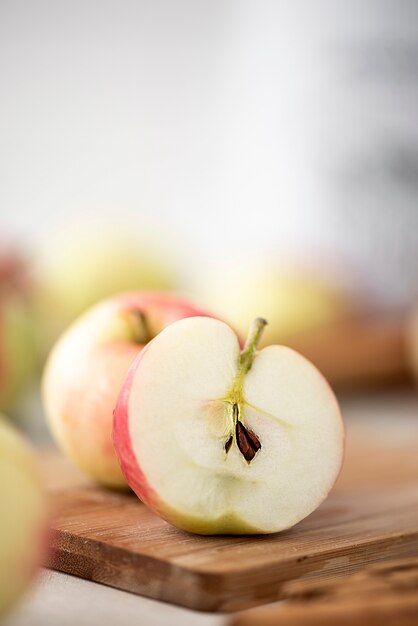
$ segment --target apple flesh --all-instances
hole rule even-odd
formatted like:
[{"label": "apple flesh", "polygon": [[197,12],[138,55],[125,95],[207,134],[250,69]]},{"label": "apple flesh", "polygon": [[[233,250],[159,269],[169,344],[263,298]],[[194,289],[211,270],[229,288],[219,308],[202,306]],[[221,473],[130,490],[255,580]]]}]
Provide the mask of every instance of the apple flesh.
[{"label": "apple flesh", "polygon": [[271,533],[291,527],[313,511],[326,496],[336,480],[342,464],[344,444],[344,430],[339,406],[331,389],[317,369],[301,355],[287,347],[274,345],[257,352],[256,348],[265,324],[263,319],[255,320],[243,352],[233,330],[223,322],[207,318],[192,318],[176,322],[164,330],[147,346],[131,367],[120,394],[115,411],[113,435],[115,448],[128,483],[145,504],[161,517],[180,528],[200,534],[226,534]]},{"label": "apple flesh", "polygon": [[111,436],[113,411],[121,386],[131,364],[144,345],[170,323],[185,317],[207,314],[179,297],[156,293],[134,292],[116,296],[100,303],[90,309],[71,325],[58,341],[49,356],[43,376],[42,387],[43,404],[51,432],[59,446],[82,471],[104,485],[115,487],[126,486],[114,449]]},{"label": "apple flesh", "polygon": [[0,617],[17,600],[27,586],[36,571],[41,559],[45,545],[46,511],[45,501],[40,479],[32,452],[17,432],[8,425],[3,417],[0,417],[0,576]]}]

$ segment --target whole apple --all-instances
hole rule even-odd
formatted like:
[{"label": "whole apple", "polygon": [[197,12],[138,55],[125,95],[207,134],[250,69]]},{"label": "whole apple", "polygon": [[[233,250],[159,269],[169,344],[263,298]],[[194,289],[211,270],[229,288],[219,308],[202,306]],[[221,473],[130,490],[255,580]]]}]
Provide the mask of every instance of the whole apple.
[{"label": "whole apple", "polygon": [[21,257],[14,251],[0,248],[0,410],[12,412],[22,395],[35,371],[37,363],[37,333],[30,298],[30,287],[27,272],[27,266]]},{"label": "whole apple", "polygon": [[33,453],[18,433],[0,415],[0,585],[0,617],[17,600],[29,583],[36,571],[41,559],[45,545],[46,513],[46,506],[40,478]]},{"label": "whole apple", "polygon": [[37,311],[43,339],[43,352],[47,353],[57,338],[68,325],[90,306],[103,299],[124,291],[139,290],[150,290],[167,291],[175,287],[170,267],[161,245],[154,250],[145,237],[141,238],[124,229],[106,223],[100,224],[87,222],[83,224],[71,224],[65,231],[53,235],[41,249],[35,268]]},{"label": "whole apple", "polygon": [[263,311],[269,322],[262,339],[262,345],[287,342],[300,333],[322,327],[342,318],[351,312],[348,299],[334,281],[323,276],[318,272],[303,266],[281,265],[272,260],[243,264],[233,267],[223,275],[221,281],[208,281],[208,287],[203,282],[202,300],[209,306],[216,302],[217,308],[224,318],[230,320],[240,333],[245,336],[251,320],[255,318],[259,311]]},{"label": "whole apple", "polygon": [[51,352],[44,371],[42,386],[43,403],[52,434],[60,447],[81,470],[104,485],[118,487],[126,485],[115,454],[111,436],[113,412],[119,392],[128,369],[140,350],[164,328],[176,320],[186,317],[206,314],[187,301],[173,295],[144,292],[133,292],[119,295],[98,304],[87,311],[66,330]]},{"label": "whole apple", "polygon": [[257,352],[257,348],[266,322],[259,317],[254,321],[243,351],[234,330],[217,319],[195,317],[176,322],[161,332],[139,355],[132,366],[121,391],[115,411],[113,435],[116,450],[127,481],[143,502],[159,515],[179,528],[201,534],[233,534],[272,533],[291,527],[313,511],[324,499],[335,482],[342,464],[344,447],[344,428],[338,403],[329,385],[312,363],[288,347],[271,345]]}]

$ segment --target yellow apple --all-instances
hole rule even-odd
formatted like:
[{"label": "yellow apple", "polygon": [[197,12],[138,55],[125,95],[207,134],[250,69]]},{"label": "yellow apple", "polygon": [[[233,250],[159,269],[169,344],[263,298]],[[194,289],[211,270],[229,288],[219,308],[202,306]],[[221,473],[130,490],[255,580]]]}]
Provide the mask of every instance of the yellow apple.
[{"label": "yellow apple", "polygon": [[347,301],[335,284],[316,273],[307,269],[281,267],[272,263],[255,263],[240,265],[225,273],[216,284],[209,287],[203,300],[208,306],[216,309],[223,317],[231,322],[241,335],[245,335],[251,321],[261,311],[269,322],[262,340],[261,346],[286,341],[299,333],[311,330],[328,324],[339,319],[347,313],[348,307]]},{"label": "yellow apple", "polygon": [[52,238],[42,251],[37,266],[37,307],[44,338],[44,351],[47,352],[60,333],[83,311],[100,300],[120,292],[134,290],[171,290],[175,285],[164,253],[149,246],[147,242],[127,231],[105,225],[96,224],[94,228],[90,226],[77,229],[73,227],[67,232]]},{"label": "yellow apple", "polygon": [[0,416],[0,613],[0,617],[19,598],[33,577],[40,562],[46,543],[46,506],[40,478],[33,453],[18,433]]}]

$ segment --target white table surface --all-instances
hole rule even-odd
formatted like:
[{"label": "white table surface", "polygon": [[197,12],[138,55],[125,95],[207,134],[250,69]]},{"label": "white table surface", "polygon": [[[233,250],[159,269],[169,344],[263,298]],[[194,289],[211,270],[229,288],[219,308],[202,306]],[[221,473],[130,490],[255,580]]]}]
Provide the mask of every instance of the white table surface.
[{"label": "white table surface", "polygon": [[[42,570],[31,590],[2,624],[2,626],[115,626],[216,626],[227,623],[226,617],[218,614],[201,613],[178,607],[125,592],[61,573],[48,570]],[[366,396],[357,396],[344,399],[342,403],[348,433],[360,430],[366,435],[379,438],[402,441],[416,436],[418,445],[418,394],[412,391],[406,392],[386,392],[378,395]]]}]

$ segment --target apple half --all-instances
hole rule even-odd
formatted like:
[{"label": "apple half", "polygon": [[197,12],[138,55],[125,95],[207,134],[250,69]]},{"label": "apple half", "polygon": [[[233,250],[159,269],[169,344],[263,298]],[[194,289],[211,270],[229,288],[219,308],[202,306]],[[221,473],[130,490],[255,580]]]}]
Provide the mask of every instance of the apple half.
[{"label": "apple half", "polygon": [[338,403],[326,380],[308,360],[290,348],[273,344],[257,352],[257,345],[266,322],[259,317],[254,321],[243,351],[235,333],[227,324],[215,319],[194,317],[175,322],[152,340],[133,363],[120,393],[114,414],[113,440],[122,470],[129,484],[143,502],[157,514],[177,527],[200,534],[240,534],[277,532],[292,526],[311,513],[324,499],[335,482],[342,464],[344,447],[344,428]]}]

